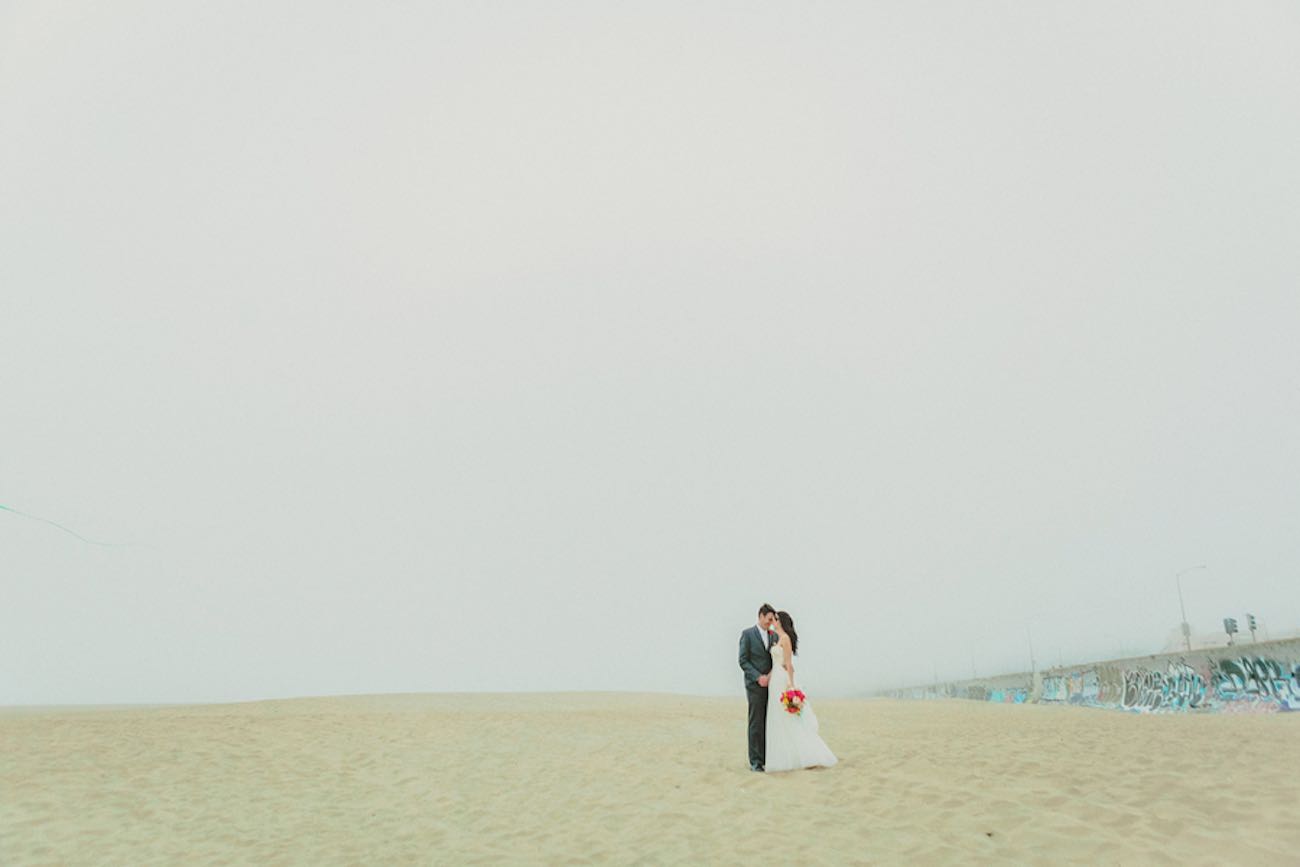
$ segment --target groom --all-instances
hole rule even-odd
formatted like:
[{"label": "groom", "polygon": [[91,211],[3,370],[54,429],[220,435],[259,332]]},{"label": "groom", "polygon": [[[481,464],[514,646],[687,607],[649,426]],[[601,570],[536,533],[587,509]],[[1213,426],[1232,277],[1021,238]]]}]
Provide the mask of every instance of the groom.
[{"label": "groom", "polygon": [[772,664],[770,648],[775,639],[770,627],[776,618],[776,611],[767,603],[759,608],[757,625],[747,629],[740,635],[739,650],[739,665],[743,672],[748,704],[748,750],[751,771],[764,771],[766,749],[766,722],[768,695],[768,686]]}]

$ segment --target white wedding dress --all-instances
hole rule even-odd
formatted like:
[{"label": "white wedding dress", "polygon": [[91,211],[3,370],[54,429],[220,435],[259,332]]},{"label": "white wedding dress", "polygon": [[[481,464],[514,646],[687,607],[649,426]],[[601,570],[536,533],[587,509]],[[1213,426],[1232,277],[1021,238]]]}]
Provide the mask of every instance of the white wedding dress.
[{"label": "white wedding dress", "polygon": [[831,767],[837,763],[837,758],[818,735],[818,722],[810,701],[806,700],[800,714],[790,714],[781,702],[781,695],[787,688],[788,680],[783,661],[784,651],[778,642],[771,647],[773,663],[770,682],[766,722],[766,753],[764,767],[768,773],[812,767]]}]

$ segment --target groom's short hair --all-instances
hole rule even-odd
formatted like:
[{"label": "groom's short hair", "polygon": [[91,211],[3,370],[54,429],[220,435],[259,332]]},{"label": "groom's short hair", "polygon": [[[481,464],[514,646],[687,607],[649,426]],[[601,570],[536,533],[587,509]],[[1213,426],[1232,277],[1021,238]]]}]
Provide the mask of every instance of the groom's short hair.
[{"label": "groom's short hair", "polygon": [[763,604],[758,611],[758,616],[762,617],[768,614],[777,614],[776,610],[769,604]]}]

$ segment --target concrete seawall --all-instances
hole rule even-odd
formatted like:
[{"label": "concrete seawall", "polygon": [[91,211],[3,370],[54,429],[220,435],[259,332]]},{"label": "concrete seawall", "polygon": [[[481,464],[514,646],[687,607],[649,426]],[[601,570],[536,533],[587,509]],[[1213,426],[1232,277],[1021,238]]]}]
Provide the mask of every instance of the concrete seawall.
[{"label": "concrete seawall", "polygon": [[1034,673],[1029,672],[886,691],[887,696],[912,699],[955,698],[1012,703],[1030,702],[1081,705],[1137,712],[1229,712],[1264,713],[1300,711],[1300,639],[1245,644],[1058,667]]}]

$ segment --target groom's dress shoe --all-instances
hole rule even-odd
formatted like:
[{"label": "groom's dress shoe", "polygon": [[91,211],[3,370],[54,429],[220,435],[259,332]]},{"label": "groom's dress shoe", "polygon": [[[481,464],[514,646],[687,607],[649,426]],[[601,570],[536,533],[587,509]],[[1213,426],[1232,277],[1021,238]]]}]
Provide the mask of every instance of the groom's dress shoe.
[{"label": "groom's dress shoe", "polygon": [[760,765],[751,765],[751,771],[758,772],[764,772],[764,767]]}]

